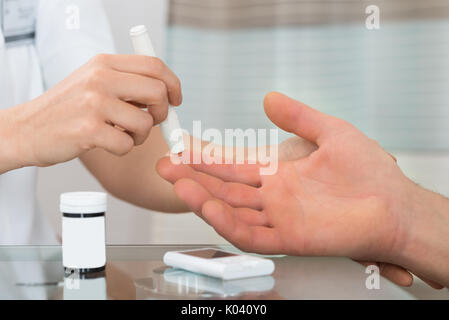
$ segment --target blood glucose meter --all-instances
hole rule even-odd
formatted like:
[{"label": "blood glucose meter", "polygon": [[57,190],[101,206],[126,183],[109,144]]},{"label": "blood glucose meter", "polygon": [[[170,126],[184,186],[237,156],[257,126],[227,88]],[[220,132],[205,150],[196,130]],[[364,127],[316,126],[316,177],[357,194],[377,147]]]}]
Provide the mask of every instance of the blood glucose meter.
[{"label": "blood glucose meter", "polygon": [[227,280],[269,275],[273,273],[275,266],[271,260],[255,256],[238,254],[210,248],[189,250],[177,251],[170,251],[165,254],[163,260],[165,264],[169,266],[186,270],[193,272]]}]

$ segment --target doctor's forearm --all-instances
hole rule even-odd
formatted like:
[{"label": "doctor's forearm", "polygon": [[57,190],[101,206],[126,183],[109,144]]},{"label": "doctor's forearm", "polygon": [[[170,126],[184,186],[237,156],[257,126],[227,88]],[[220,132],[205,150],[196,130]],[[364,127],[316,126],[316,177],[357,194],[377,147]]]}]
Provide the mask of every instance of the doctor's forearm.
[{"label": "doctor's forearm", "polygon": [[122,157],[117,157],[99,149],[91,151],[81,156],[80,159],[89,171],[93,174],[106,190],[114,196],[118,198],[144,208],[163,212],[174,213],[186,212],[190,211],[182,201],[178,199],[173,190],[173,186],[158,175],[155,169],[157,161],[168,152],[168,147],[164,141],[159,128],[155,126],[146,142],[142,145],[133,149],[130,153]]},{"label": "doctor's forearm", "polygon": [[18,106],[13,108],[2,110],[0,112],[0,174],[2,174],[12,170],[18,169],[28,165],[21,155],[20,149],[26,147],[22,143],[18,143],[17,137],[20,133],[20,128],[15,127],[13,119],[15,119],[13,113],[20,107]]}]

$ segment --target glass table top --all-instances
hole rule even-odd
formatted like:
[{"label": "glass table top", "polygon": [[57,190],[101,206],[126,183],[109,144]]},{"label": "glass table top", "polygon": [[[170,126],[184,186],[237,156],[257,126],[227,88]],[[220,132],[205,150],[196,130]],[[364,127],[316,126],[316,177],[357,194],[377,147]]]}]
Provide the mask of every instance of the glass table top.
[{"label": "glass table top", "polygon": [[[169,245],[163,246],[107,246],[107,270],[87,277],[65,276],[62,264],[62,251],[60,246],[30,247],[0,247],[0,299],[159,299],[336,299],[414,299],[412,295],[382,277],[380,281],[380,289],[368,289],[366,285],[367,278],[371,275],[365,272],[365,267],[349,259],[332,257],[306,257],[270,256],[276,267],[275,272],[270,276],[225,281],[180,270],[166,267],[162,261],[164,253],[168,251],[210,247],[203,245]],[[233,246],[219,246],[221,249],[238,252]]]}]

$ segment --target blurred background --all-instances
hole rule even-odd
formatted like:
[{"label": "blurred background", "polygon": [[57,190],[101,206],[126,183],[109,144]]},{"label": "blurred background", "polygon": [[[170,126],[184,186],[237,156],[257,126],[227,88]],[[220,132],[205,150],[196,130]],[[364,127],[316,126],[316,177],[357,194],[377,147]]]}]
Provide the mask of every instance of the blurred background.
[{"label": "blurred background", "polygon": [[[192,132],[192,120],[201,120],[204,128],[273,128],[263,112],[262,102],[266,93],[276,89],[327,113],[346,119],[354,124],[396,156],[403,171],[421,185],[449,196],[449,0],[388,0],[384,1],[340,0],[315,1],[303,0],[104,0],[119,53],[133,53],[128,34],[130,26],[143,23],[149,26],[158,52],[178,75],[183,83],[184,103],[179,112],[183,127]],[[107,216],[107,240],[109,244],[202,243],[225,243],[210,227],[191,214],[177,215],[166,215],[138,208],[112,198]],[[103,189],[77,161],[39,170],[38,198],[42,210],[47,214],[56,230],[60,230],[59,193],[66,191]],[[366,25],[368,14],[364,11],[368,5],[376,5],[380,10],[380,29],[370,30]],[[286,138],[287,134],[281,133],[280,140]]]}]

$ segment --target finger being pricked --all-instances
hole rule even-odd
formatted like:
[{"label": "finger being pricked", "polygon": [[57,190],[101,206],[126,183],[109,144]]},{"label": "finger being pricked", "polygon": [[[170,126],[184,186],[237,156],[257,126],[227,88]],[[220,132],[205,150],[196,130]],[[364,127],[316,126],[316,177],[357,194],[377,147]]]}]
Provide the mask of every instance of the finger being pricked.
[{"label": "finger being pricked", "polygon": [[[209,223],[208,219],[203,216],[203,205],[210,200],[218,200],[207,190],[200,184],[193,180],[184,178],[177,181],[174,186],[175,193],[182,200],[200,217]],[[232,209],[232,213],[234,218],[248,225],[257,226],[264,226],[268,225],[268,219],[264,213],[250,208],[234,208],[227,204],[225,205]]]},{"label": "finger being pricked", "polygon": [[209,164],[204,162],[198,164],[192,163],[190,166],[196,170],[216,177],[221,179],[226,182],[234,182],[248,185],[254,187],[260,187],[262,183],[260,172],[261,165],[257,164],[247,163],[219,164],[213,163]]},{"label": "finger being pricked", "polygon": [[180,164],[174,164],[168,157],[162,159],[158,162],[157,169],[160,175],[165,179],[172,183],[184,178],[190,179],[195,181],[208,191],[212,196],[225,202],[234,207],[245,207],[257,210],[262,210],[262,197],[259,189],[248,185],[232,182],[226,182],[216,177],[197,171],[188,165]]},{"label": "finger being pricked", "polygon": [[[261,173],[261,169],[267,166],[257,162],[257,160],[237,159],[233,156],[227,157],[227,147],[212,144],[208,142],[202,141],[192,137],[184,137],[185,144],[190,147],[180,155],[172,164],[183,163],[192,167],[195,171],[204,173],[217,178],[225,182],[231,182],[244,184],[255,187],[260,187],[262,183]],[[169,163],[166,161],[164,167]],[[169,159],[173,160],[172,155]]]}]

